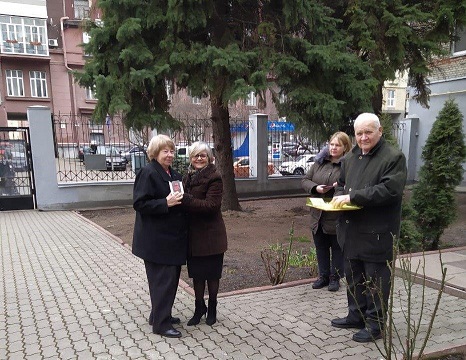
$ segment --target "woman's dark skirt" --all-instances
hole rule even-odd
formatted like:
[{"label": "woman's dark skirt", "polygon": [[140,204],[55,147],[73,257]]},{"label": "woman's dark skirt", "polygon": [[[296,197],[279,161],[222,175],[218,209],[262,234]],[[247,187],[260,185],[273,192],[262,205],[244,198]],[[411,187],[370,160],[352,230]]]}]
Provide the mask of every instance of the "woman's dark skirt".
[{"label": "woman's dark skirt", "polygon": [[223,262],[224,254],[219,254],[207,256],[200,256],[192,257],[188,258],[187,263],[188,273],[189,277],[199,280],[213,280],[220,279],[222,275]]}]

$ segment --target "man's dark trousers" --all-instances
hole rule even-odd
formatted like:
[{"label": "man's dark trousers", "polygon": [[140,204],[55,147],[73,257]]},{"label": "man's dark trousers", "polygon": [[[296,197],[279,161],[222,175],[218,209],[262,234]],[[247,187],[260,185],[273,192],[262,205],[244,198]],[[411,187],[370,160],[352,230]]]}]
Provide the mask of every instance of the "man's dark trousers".
[{"label": "man's dark trousers", "polygon": [[390,289],[390,278],[391,272],[387,262],[370,262],[359,260],[345,259],[345,273],[348,286],[347,285],[348,308],[349,312],[347,317],[348,321],[356,323],[365,322],[367,327],[372,331],[381,331],[384,329],[385,317],[387,309]]}]

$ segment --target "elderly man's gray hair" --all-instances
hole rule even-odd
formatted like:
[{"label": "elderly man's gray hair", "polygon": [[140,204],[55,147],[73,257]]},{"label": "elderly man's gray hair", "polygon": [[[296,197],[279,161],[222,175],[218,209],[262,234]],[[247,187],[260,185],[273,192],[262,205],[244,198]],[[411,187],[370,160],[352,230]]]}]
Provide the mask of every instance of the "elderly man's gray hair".
[{"label": "elderly man's gray hair", "polygon": [[380,128],[381,124],[380,125],[380,121],[377,115],[373,113],[362,113],[355,119],[354,124],[354,128],[355,128],[361,124],[361,123],[372,122],[375,128]]}]

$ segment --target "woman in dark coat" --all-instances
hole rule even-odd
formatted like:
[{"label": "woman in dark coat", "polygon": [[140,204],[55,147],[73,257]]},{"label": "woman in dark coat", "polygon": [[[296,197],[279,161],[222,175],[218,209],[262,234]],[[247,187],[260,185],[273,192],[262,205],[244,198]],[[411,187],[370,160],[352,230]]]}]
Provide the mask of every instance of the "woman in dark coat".
[{"label": "woman in dark coat", "polygon": [[187,226],[185,213],[180,205],[183,196],[181,192],[170,193],[170,181],[182,181],[182,176],[171,168],[175,153],[175,146],[172,140],[164,135],[156,135],[150,142],[147,151],[150,162],[137,173],[134,185],[133,206],[136,211],[136,216],[132,248],[133,253],[144,260],[149,286],[152,310],[148,319],[153,328],[153,332],[168,337],[181,337],[181,333],[173,328],[173,324],[179,323],[179,319],[171,316],[172,307],[176,296],[181,267],[186,262],[187,246]]},{"label": "woman in dark coat", "polygon": [[[311,228],[315,245],[318,265],[319,277],[312,285],[313,289],[318,289],[328,286],[328,291],[337,291],[340,286],[340,279],[343,275],[343,257],[342,250],[337,242],[336,229],[336,225],[339,212],[326,212],[315,208],[311,208]],[[351,150],[351,142],[347,134],[343,132],[337,132],[331,136],[329,144],[323,151],[316,156],[315,162],[302,180],[302,186],[311,196],[331,199],[335,191],[334,189],[340,174],[340,161],[343,155]]]},{"label": "woman in dark coat", "polygon": [[[188,321],[188,325],[197,325],[202,317],[207,311],[206,324],[211,325],[216,322],[217,297],[222,270],[224,253],[227,249],[227,238],[225,225],[222,217],[221,208],[223,185],[221,177],[213,163],[214,158],[210,146],[203,142],[195,142],[190,149],[190,167],[188,175],[184,179],[185,192],[183,200],[184,207],[189,214],[189,248],[187,265],[189,277],[193,279],[193,283],[195,294],[195,309],[194,316]],[[208,308],[205,304],[204,295],[206,281],[209,295]]]}]

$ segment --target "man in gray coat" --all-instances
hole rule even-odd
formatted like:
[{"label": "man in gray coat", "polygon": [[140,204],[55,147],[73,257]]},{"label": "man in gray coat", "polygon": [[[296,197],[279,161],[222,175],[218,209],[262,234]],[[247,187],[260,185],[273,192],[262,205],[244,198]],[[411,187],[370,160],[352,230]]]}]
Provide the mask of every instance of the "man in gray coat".
[{"label": "man in gray coat", "polygon": [[361,330],[353,335],[353,340],[360,342],[369,342],[381,338],[384,327],[390,289],[390,264],[393,254],[393,237],[399,236],[401,217],[401,207],[403,192],[407,177],[406,160],[402,152],[395,147],[388,144],[382,136],[382,129],[378,117],[371,113],[363,113],[356,118],[354,126],[357,145],[345,157],[342,162],[341,174],[332,204],[338,208],[349,203],[363,207],[354,211],[342,211],[337,226],[338,241],[342,248],[345,260],[345,272],[347,283],[348,313],[346,317],[332,320],[332,326],[340,328],[357,328]]}]

